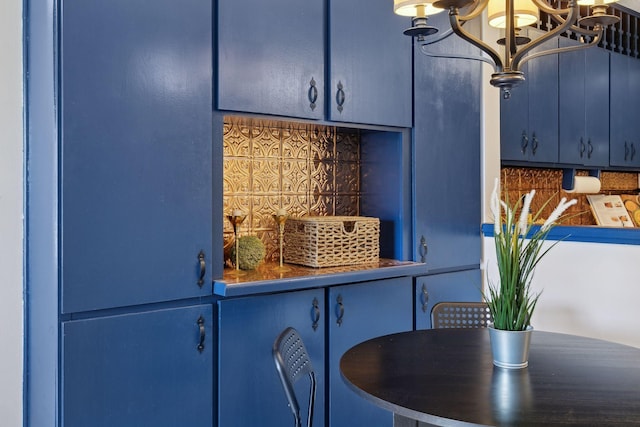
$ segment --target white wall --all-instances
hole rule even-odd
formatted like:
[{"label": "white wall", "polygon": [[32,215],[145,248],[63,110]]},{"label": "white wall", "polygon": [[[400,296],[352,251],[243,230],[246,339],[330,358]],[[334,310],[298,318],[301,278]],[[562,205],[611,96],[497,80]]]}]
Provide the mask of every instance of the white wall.
[{"label": "white wall", "polygon": [[23,348],[23,153],[22,80],[22,0],[1,0],[0,5],[0,51],[2,58],[0,69],[0,421],[3,426],[22,426]]}]

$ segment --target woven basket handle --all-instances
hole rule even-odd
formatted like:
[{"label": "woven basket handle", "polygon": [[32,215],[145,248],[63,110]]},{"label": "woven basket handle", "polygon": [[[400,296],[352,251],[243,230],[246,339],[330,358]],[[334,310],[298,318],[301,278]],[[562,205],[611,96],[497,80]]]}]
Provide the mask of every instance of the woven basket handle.
[{"label": "woven basket handle", "polygon": [[352,234],[356,232],[357,232],[358,227],[357,226],[357,222],[355,221],[344,221],[342,225],[343,231],[347,234]]}]

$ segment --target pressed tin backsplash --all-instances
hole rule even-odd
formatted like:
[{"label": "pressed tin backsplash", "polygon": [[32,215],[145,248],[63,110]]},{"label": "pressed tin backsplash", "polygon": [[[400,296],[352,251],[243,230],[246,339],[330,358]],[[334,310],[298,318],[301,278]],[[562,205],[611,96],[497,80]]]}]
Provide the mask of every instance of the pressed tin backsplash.
[{"label": "pressed tin backsplash", "polygon": [[[578,203],[570,208],[566,213],[567,219],[562,225],[597,225],[596,221],[592,214],[586,196],[582,194],[568,193],[562,190],[562,170],[556,169],[547,169],[504,167],[501,170],[501,187],[512,204],[517,200],[532,189],[536,189],[536,195],[532,203],[532,211],[537,212],[548,198],[553,198],[542,213],[542,217],[546,218],[557,205],[562,197],[577,199]],[[638,174],[622,172],[601,172],[601,187],[600,194],[623,194],[632,192],[638,188]],[[587,171],[578,171],[577,175],[588,175]]]},{"label": "pressed tin backsplash", "polygon": [[[278,209],[286,209],[290,216],[317,215],[359,215],[360,197],[360,136],[357,130],[307,123],[299,123],[231,116],[226,116],[224,122],[224,185],[223,210],[225,217],[237,208],[246,213],[247,217],[240,227],[240,235],[256,235],[265,243],[267,250],[266,260],[276,261],[278,255],[278,237],[274,220],[272,216]],[[224,221],[225,249],[232,240],[233,229],[226,217]]]}]

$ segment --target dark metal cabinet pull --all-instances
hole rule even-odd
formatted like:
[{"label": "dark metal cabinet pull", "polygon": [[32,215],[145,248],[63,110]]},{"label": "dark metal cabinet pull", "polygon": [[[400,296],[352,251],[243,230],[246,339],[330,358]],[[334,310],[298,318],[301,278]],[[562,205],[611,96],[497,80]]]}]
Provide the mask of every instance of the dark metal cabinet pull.
[{"label": "dark metal cabinet pull", "polygon": [[535,134],[535,132],[532,137],[532,143],[531,147],[532,151],[532,154],[535,155],[539,144],[539,141]]},{"label": "dark metal cabinet pull", "polygon": [[587,144],[588,148],[587,153],[587,158],[590,159],[593,152],[594,148],[592,144],[590,139],[589,138]]},{"label": "dark metal cabinet pull", "polygon": [[629,152],[629,147],[627,141],[625,141],[624,144],[625,152],[624,157],[624,161],[626,161],[628,160]]},{"label": "dark metal cabinet pull", "polygon": [[318,328],[318,324],[320,319],[320,314],[319,303],[317,299],[318,298],[314,298],[312,304],[312,311],[311,309],[312,317],[312,327],[315,332]]},{"label": "dark metal cabinet pull", "polygon": [[527,135],[525,131],[523,131],[521,139],[521,151],[523,155],[526,154],[526,149],[528,145],[528,139]]},{"label": "dark metal cabinet pull", "polygon": [[342,83],[338,81],[336,96],[337,110],[341,113],[343,110],[343,106],[346,97],[344,92]]},{"label": "dark metal cabinet pull", "polygon": [[635,147],[633,142],[632,141],[630,145],[631,147],[631,153],[630,160],[633,161],[636,153]]},{"label": "dark metal cabinet pull", "polygon": [[316,82],[314,78],[313,77],[310,81],[310,86],[308,90],[308,99],[310,103],[310,107],[313,111],[316,107],[316,101],[318,97],[318,91],[316,86]]},{"label": "dark metal cabinet pull", "polygon": [[428,253],[428,247],[425,236],[421,236],[420,243],[419,252],[422,264],[426,262],[426,257]]},{"label": "dark metal cabinet pull", "polygon": [[202,315],[198,318],[197,322],[199,329],[199,343],[196,349],[200,352],[202,352],[205,348],[206,331],[205,330],[205,320],[203,316]]},{"label": "dark metal cabinet pull", "polygon": [[421,294],[420,298],[422,307],[421,306],[422,311],[426,313],[427,311],[427,307],[429,299],[429,295],[425,284],[422,284],[421,293]]},{"label": "dark metal cabinet pull", "polygon": [[197,283],[200,288],[204,285],[204,280],[206,272],[206,266],[205,255],[203,251],[201,250],[198,255],[199,265],[199,270],[200,270],[198,282]]},{"label": "dark metal cabinet pull", "polygon": [[579,149],[579,154],[580,158],[582,158],[584,154],[586,148],[584,143],[583,138],[580,138]]},{"label": "dark metal cabinet pull", "polygon": [[342,325],[344,315],[344,311],[343,300],[341,295],[338,295],[336,301],[337,302],[336,306],[335,311],[337,318],[336,322],[338,326]]}]

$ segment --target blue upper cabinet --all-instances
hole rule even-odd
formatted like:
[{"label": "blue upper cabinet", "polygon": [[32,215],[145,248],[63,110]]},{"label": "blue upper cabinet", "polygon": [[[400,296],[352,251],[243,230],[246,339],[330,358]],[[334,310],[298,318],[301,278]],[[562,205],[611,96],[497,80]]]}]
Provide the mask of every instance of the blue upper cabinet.
[{"label": "blue upper cabinet", "polygon": [[[422,54],[416,47],[415,56],[415,111],[413,175],[415,198],[415,213],[414,258],[426,263],[430,272],[478,266],[480,261],[480,215],[481,173],[480,169],[481,125],[480,118],[481,62],[431,57]],[[470,44],[457,37],[451,37],[428,47],[432,53],[478,53]],[[439,14],[430,19],[430,23],[444,30],[446,26],[446,14]]]},{"label": "blue upper cabinet", "polygon": [[[609,52],[598,47],[559,54],[559,162],[564,163],[596,167],[607,167],[609,163]],[[559,41],[561,47],[574,45],[578,43],[563,38]]]},{"label": "blue upper cabinet", "polygon": [[324,118],[325,80],[324,66],[325,10],[323,0],[312,0],[293,2],[289,0],[218,0],[218,67],[217,108],[223,110],[236,111],[315,119]]},{"label": "blue upper cabinet", "polygon": [[610,100],[610,166],[640,169],[640,122],[637,116],[640,106],[640,60],[612,52],[611,57]]},{"label": "blue upper cabinet", "polygon": [[[526,81],[512,89],[510,98],[501,100],[501,160],[509,162],[556,163],[558,159],[558,54],[553,54],[536,58],[524,64],[524,71]],[[557,38],[543,44],[539,49],[546,50],[557,47]]]},{"label": "blue upper cabinet", "polygon": [[327,88],[329,113],[329,119],[335,121],[408,127],[412,126],[412,92],[411,55],[412,43],[411,38],[404,35],[403,31],[412,25],[409,18],[394,15],[392,0],[332,0],[329,7],[329,55],[330,87]]},{"label": "blue upper cabinet", "polygon": [[61,210],[62,312],[74,312],[211,294],[212,208],[212,43],[211,2],[207,0],[184,0],[177,8],[174,0],[157,0],[152,4],[139,0],[85,0],[62,3],[61,52]]},{"label": "blue upper cabinet", "polygon": [[328,119],[342,122],[411,127],[411,39],[402,34],[403,29],[410,26],[410,19],[395,16],[391,0],[310,0],[302,2],[293,2],[286,0],[219,0],[218,5],[218,53],[217,108],[222,110],[314,119]]}]

